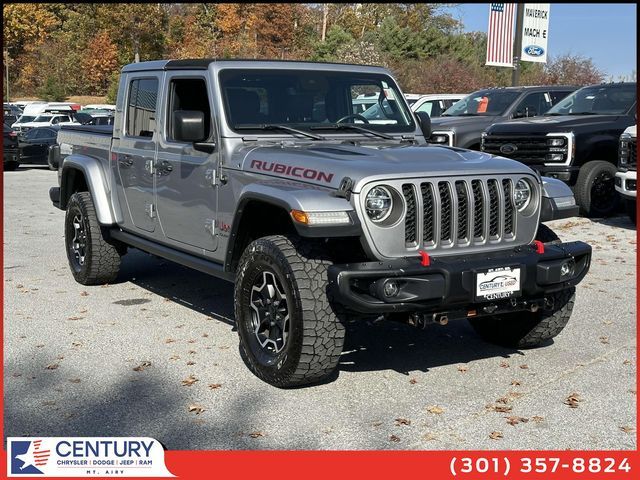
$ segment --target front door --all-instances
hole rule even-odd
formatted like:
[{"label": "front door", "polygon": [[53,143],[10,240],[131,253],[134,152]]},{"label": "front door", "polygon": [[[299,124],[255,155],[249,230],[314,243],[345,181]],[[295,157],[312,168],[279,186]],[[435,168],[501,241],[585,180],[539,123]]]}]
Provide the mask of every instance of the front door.
[{"label": "front door", "polygon": [[121,187],[118,192],[127,208],[123,209],[125,217],[125,224],[130,223],[135,227],[148,232],[154,232],[157,214],[154,199],[154,166],[156,155],[157,135],[156,116],[160,75],[144,72],[140,78],[129,77],[124,115],[124,127],[121,138],[114,142],[112,151],[118,174],[117,180]]},{"label": "front door", "polygon": [[181,141],[173,120],[176,111],[198,111],[203,113],[205,132],[202,140],[212,142],[216,137],[212,113],[212,106],[209,79],[200,72],[186,72],[167,73],[165,81],[167,94],[163,103],[162,113],[164,129],[159,139],[156,167],[156,197],[159,221],[166,240],[179,248],[194,247],[200,250],[213,251],[217,248],[217,238],[215,234],[215,218],[217,201],[216,172],[218,161],[218,151],[211,153],[195,150],[192,142]]}]

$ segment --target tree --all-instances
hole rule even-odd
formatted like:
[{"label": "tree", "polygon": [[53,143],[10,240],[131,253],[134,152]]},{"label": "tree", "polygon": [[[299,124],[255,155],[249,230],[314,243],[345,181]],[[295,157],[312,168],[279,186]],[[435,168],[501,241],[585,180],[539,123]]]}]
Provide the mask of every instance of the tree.
[{"label": "tree", "polygon": [[82,60],[82,66],[84,75],[88,81],[89,89],[88,93],[95,95],[104,95],[109,85],[109,80],[112,74],[118,67],[118,57],[117,48],[106,31],[102,31],[95,35],[88,45]]},{"label": "tree", "polygon": [[48,76],[45,80],[43,85],[38,89],[38,96],[47,101],[64,101],[67,97],[66,91],[64,85],[60,81],[60,79],[53,76]]},{"label": "tree", "polygon": [[334,25],[328,29],[325,41],[317,44],[311,56],[311,60],[318,61],[330,61],[336,59],[336,53],[339,49],[352,44],[354,40],[352,36],[342,28],[340,26]]},{"label": "tree", "polygon": [[116,70],[111,75],[109,79],[109,85],[106,94],[106,99],[108,103],[115,104],[117,99],[117,94],[119,86],[120,76],[120,72]]}]

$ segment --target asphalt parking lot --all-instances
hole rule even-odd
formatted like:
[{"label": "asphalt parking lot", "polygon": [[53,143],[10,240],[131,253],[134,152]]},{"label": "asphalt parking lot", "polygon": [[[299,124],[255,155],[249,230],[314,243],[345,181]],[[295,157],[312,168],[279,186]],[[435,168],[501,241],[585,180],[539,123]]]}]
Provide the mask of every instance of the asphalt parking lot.
[{"label": "asphalt parking lot", "polygon": [[56,183],[56,173],[40,167],[4,173],[4,364],[5,436],[150,436],[175,449],[636,449],[636,231],[625,216],[595,221],[579,218],[550,223],[563,240],[585,240],[595,248],[591,270],[578,289],[576,305],[569,326],[548,346],[532,350],[507,349],[484,344],[465,321],[422,330],[394,323],[350,323],[344,354],[336,378],[322,385],[292,390],[278,390],[252,376],[240,359],[233,323],[232,285],[134,250],[124,257],[122,271],[116,284],[91,288],[75,283],[69,271],[63,244],[63,212],[51,206],[47,190]]}]

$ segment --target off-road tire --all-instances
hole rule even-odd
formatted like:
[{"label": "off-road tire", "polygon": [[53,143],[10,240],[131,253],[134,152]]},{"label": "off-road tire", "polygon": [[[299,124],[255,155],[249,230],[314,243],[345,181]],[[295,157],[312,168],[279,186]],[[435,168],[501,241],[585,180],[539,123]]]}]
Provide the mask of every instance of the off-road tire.
[{"label": "off-road tire", "polygon": [[540,224],[536,236],[536,240],[538,240],[545,244],[560,244],[561,241],[557,234],[550,228],[544,224]]},{"label": "off-road tire", "polygon": [[[577,180],[574,189],[575,198],[582,214],[589,217],[608,217],[614,214],[618,211],[619,203],[619,195],[615,192],[614,180],[617,170],[616,166],[609,162],[597,160],[588,162],[580,168]],[[606,206],[599,206],[592,201],[594,182],[602,173],[610,178],[611,200]]]},{"label": "off-road tire", "polygon": [[553,306],[549,309],[541,309],[536,312],[517,312],[498,316],[470,319],[470,323],[478,334],[486,341],[507,347],[522,348],[529,348],[538,346],[555,337],[562,331],[570,319],[575,300],[575,287],[570,288],[550,295],[553,299]]},{"label": "off-road tire", "polygon": [[[89,192],[76,192],[69,198],[65,218],[65,245],[70,268],[75,279],[79,283],[85,285],[99,285],[113,282],[117,277],[121,263],[121,257],[126,251],[126,247],[115,241],[107,239],[105,233],[98,222],[95,208]],[[75,231],[73,221],[79,215],[86,233],[84,263],[80,264],[75,255],[72,246]]]},{"label": "off-road tire", "polygon": [[[235,316],[239,338],[239,349],[245,364],[257,377],[276,387],[285,388],[320,382],[330,376],[337,366],[344,342],[345,328],[338,313],[338,307],[332,306],[331,294],[328,288],[327,270],[331,262],[320,241],[300,238],[294,235],[287,236],[275,235],[257,239],[247,246],[239,262],[234,292]],[[255,325],[252,321],[251,293],[257,278],[266,271],[273,273],[285,291],[289,313],[289,332],[284,348],[265,364],[265,357],[256,341]]]},{"label": "off-road tire", "polygon": [[637,224],[637,205],[636,200],[632,200],[626,199],[625,202],[625,209],[628,216],[631,222],[635,225]]},{"label": "off-road tire", "polygon": [[17,170],[20,164],[16,161],[8,161],[10,162],[5,162],[3,165],[4,171],[13,171]]}]

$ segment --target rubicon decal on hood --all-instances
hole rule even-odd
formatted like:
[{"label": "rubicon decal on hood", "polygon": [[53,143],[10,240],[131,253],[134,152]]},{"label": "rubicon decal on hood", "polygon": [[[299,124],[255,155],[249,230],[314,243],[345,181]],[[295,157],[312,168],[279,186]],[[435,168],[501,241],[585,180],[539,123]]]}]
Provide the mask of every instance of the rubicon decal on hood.
[{"label": "rubicon decal on hood", "polygon": [[292,166],[278,163],[259,160],[252,160],[250,168],[266,172],[271,172],[287,176],[320,181],[330,183],[334,177],[334,173],[328,173],[314,169],[297,166]]}]

